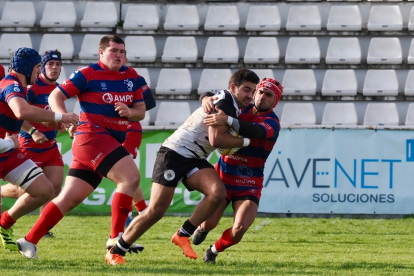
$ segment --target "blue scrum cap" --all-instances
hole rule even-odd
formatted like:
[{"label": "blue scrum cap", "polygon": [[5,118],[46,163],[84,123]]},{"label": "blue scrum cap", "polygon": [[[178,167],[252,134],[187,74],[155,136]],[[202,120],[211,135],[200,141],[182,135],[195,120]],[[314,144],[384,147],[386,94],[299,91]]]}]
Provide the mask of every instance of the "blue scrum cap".
[{"label": "blue scrum cap", "polygon": [[37,64],[41,62],[41,58],[37,51],[31,48],[21,47],[20,46],[13,54],[11,61],[11,66],[10,64],[11,69],[15,71],[24,75],[30,81],[31,76],[33,71],[33,69]]},{"label": "blue scrum cap", "polygon": [[48,61],[52,60],[56,60],[60,62],[61,62],[61,54],[59,51],[55,50],[47,50],[41,57],[41,70],[42,74],[46,75],[45,67]]}]

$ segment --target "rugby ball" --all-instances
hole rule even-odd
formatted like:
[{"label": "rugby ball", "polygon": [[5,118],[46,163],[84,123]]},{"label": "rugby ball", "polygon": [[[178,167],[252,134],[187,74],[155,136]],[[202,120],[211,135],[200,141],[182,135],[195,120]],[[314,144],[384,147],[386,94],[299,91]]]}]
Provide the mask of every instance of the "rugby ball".
[{"label": "rugby ball", "polygon": [[[223,149],[219,148],[218,147],[217,151],[219,154],[224,155],[231,155],[238,151],[240,148]],[[235,137],[239,137],[242,138],[242,136],[236,131],[232,128],[230,127],[229,126],[228,131],[231,135]]]}]

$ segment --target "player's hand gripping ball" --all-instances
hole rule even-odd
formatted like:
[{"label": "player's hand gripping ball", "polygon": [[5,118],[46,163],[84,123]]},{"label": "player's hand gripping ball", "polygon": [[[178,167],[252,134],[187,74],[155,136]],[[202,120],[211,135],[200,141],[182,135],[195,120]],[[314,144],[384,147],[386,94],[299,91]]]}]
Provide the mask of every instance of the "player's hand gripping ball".
[{"label": "player's hand gripping ball", "polygon": [[[238,151],[240,148],[222,149],[218,148],[217,151],[219,153],[222,155],[231,155]],[[243,138],[238,132],[233,129],[234,128],[229,127],[228,130],[228,131],[232,136],[236,137]]]}]

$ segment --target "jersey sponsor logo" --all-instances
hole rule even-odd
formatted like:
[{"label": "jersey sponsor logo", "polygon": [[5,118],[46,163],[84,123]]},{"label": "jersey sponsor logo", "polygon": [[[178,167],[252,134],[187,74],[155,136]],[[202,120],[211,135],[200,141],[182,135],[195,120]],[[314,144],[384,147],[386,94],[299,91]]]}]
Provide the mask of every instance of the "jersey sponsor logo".
[{"label": "jersey sponsor logo", "polygon": [[273,128],[268,124],[264,122],[262,122],[258,124],[261,125],[270,130]]},{"label": "jersey sponsor logo", "polygon": [[100,83],[102,90],[107,90],[107,86],[105,82],[102,82]]},{"label": "jersey sponsor logo", "polygon": [[108,103],[119,102],[127,103],[132,103],[133,100],[133,96],[131,95],[113,95],[109,93],[105,93],[102,98],[104,102]]},{"label": "jersey sponsor logo", "polygon": [[148,85],[143,85],[145,86],[142,86],[141,90],[142,88],[142,91],[145,91],[149,89]]},{"label": "jersey sponsor logo", "polygon": [[164,172],[164,178],[168,181],[170,181],[174,179],[175,177],[175,172],[172,170],[168,170]]},{"label": "jersey sponsor logo", "polygon": [[20,92],[20,88],[18,87],[14,87],[13,91],[14,90],[16,92]]},{"label": "jersey sponsor logo", "polygon": [[18,159],[24,159],[25,157],[26,156],[22,153],[18,153],[17,156]]},{"label": "jersey sponsor logo", "polygon": [[95,164],[98,159],[102,156],[103,156],[103,153],[101,152],[92,160],[91,161],[92,164]]},{"label": "jersey sponsor logo", "polygon": [[127,125],[130,123],[126,120],[119,120],[107,118],[106,119],[105,117],[104,122],[109,123],[120,125]]},{"label": "jersey sponsor logo", "polygon": [[79,70],[76,71],[69,76],[69,79],[72,79],[75,75],[75,73],[79,72],[77,71]]},{"label": "jersey sponsor logo", "polygon": [[132,91],[133,89],[133,82],[127,79],[128,80],[124,80],[124,84],[128,86],[127,87],[128,91]]},{"label": "jersey sponsor logo", "polygon": [[227,157],[227,158],[237,160],[244,162],[248,163],[246,162],[248,162],[247,158],[242,157],[240,156],[230,155],[228,156]]},{"label": "jersey sponsor logo", "polygon": [[244,166],[238,166],[236,170],[236,172],[237,176],[242,177],[252,177],[253,175],[253,171],[249,168],[248,167],[243,165]]},{"label": "jersey sponsor logo", "polygon": [[236,183],[241,184],[249,184],[254,185],[257,183],[252,179],[236,179]]},{"label": "jersey sponsor logo", "polygon": [[48,105],[47,104],[44,108],[44,110],[51,111],[51,107]]},{"label": "jersey sponsor logo", "polygon": [[102,98],[104,102],[108,103],[112,103],[113,101],[113,97],[110,93],[106,93],[102,96],[104,97]]}]

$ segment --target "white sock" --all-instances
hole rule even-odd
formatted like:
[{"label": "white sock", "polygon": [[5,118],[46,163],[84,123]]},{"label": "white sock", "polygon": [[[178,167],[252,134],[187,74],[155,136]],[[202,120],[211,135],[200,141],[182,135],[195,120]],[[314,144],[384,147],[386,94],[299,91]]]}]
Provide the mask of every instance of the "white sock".
[{"label": "white sock", "polygon": [[217,254],[219,253],[216,249],[215,245],[214,244],[211,248],[212,253]]}]

